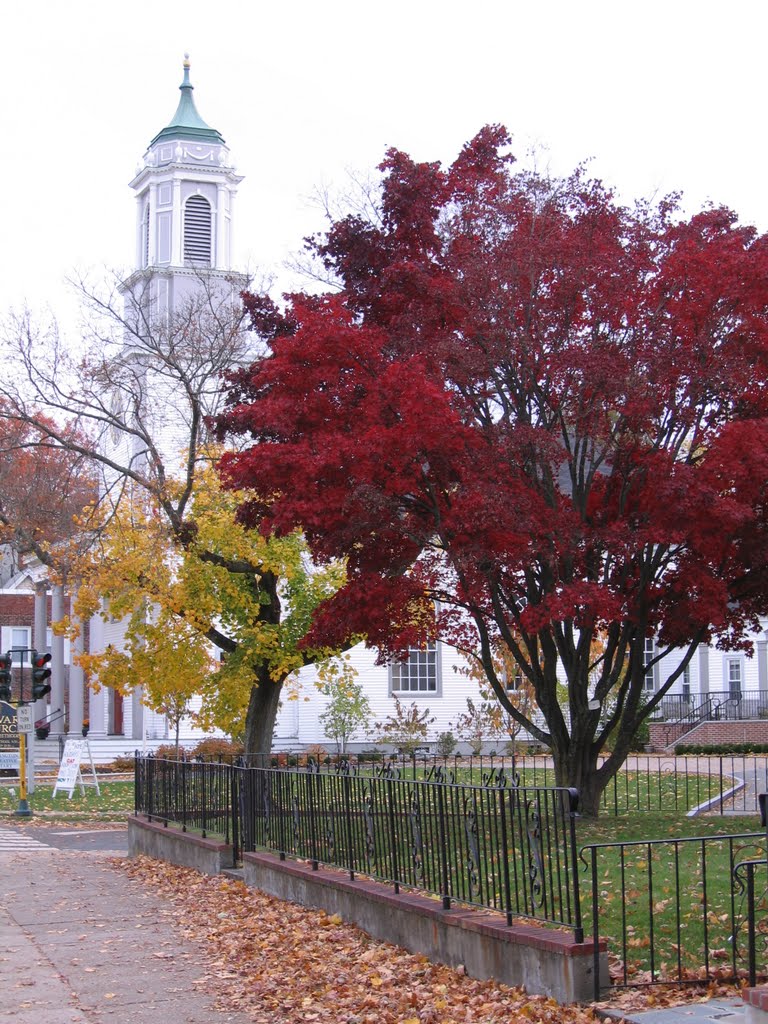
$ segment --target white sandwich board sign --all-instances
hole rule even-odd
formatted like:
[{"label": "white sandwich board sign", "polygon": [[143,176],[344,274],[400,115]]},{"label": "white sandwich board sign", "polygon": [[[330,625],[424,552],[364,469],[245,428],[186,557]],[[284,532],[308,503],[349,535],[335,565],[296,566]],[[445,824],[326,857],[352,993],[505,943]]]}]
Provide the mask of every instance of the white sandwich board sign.
[{"label": "white sandwich board sign", "polygon": [[[83,794],[85,784],[94,785],[99,796],[100,790],[90,749],[87,739],[71,738],[66,741],[53,793],[54,798],[60,790],[68,792],[68,797],[70,800],[77,784],[80,788],[81,794]],[[90,767],[90,777],[87,783],[82,778],[81,765],[85,760]]]}]

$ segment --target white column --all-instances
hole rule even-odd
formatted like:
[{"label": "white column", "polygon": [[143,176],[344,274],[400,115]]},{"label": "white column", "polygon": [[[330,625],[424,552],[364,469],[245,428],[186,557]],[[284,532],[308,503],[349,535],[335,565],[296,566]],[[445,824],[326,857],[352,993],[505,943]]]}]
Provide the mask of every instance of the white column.
[{"label": "white column", "polygon": [[154,183],[150,183],[150,207],[149,230],[149,264],[152,268],[157,265],[157,185]]},{"label": "white column", "polygon": [[236,190],[232,187],[229,191],[229,202],[227,232],[227,269],[231,269],[234,249],[234,208],[236,196]]},{"label": "white column", "polygon": [[759,691],[768,691],[768,641],[765,635],[756,642],[756,648],[758,671],[758,687]]},{"label": "white column", "polygon": [[131,699],[131,710],[132,714],[131,727],[131,737],[135,740],[140,740],[143,738],[145,706],[142,702],[143,692],[142,686],[137,686],[132,690]]},{"label": "white column", "polygon": [[182,232],[182,212],[181,189],[181,180],[175,177],[173,181],[172,212],[171,264],[173,266],[183,266]]},{"label": "white column", "polygon": [[136,195],[136,202],[137,221],[136,228],[136,269],[142,269],[144,257],[143,244],[144,218],[144,199],[143,195]]},{"label": "white column", "polygon": [[229,270],[229,256],[227,250],[227,188],[224,183],[218,182],[217,187],[216,230],[215,252],[212,266],[219,270]]},{"label": "white column", "polygon": [[[51,725],[51,735],[60,735],[64,733],[65,720],[63,715],[57,717],[57,711],[65,709],[64,694],[64,637],[54,634],[52,642],[51,679],[52,688],[50,697],[52,718]],[[65,614],[63,585],[57,584],[52,587],[52,622],[55,623],[63,619]]]},{"label": "white column", "polygon": [[709,647],[705,644],[701,644],[698,649],[699,663],[699,693],[701,697],[706,697],[709,693],[710,682],[709,675]]},{"label": "white column", "polygon": [[[96,738],[104,738],[107,733],[107,691],[102,685],[98,690],[90,689],[89,698],[89,719],[90,725],[89,736]],[[103,651],[103,620],[99,614],[95,614],[90,621],[90,653],[99,653]]]},{"label": "white column", "polygon": [[[68,735],[77,737],[81,735],[84,716],[84,673],[82,667],[76,663],[76,658],[84,653],[83,622],[72,613],[72,624],[77,628],[78,632],[72,644],[72,656],[69,674],[69,698]],[[72,599],[73,603],[75,596],[73,593]]]}]

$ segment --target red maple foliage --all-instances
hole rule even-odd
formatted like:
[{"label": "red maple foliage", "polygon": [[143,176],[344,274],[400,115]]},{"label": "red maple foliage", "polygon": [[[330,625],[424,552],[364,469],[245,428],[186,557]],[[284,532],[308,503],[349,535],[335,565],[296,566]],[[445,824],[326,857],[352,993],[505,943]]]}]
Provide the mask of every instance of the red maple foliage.
[{"label": "red maple foliage", "polygon": [[[742,646],[768,606],[768,242],[725,209],[707,209],[686,220],[672,200],[626,208],[580,169],[562,181],[515,169],[503,128],[485,127],[447,170],[392,149],[383,161],[379,221],[347,216],[310,244],[341,285],[337,293],[292,296],[284,313],[263,296],[245,297],[254,324],[271,355],[232,377],[229,410],[219,421],[220,431],[254,441],[223,459],[224,479],[265,496],[241,510],[252,525],[285,532],[301,524],[317,558],[347,557],[349,582],[316,617],[314,641],[364,633],[386,658],[432,633],[479,653],[491,685],[510,716],[521,719],[494,670],[492,648],[503,641],[533,686],[543,719],[519,722],[554,751],[559,781],[581,788],[585,809],[595,811],[599,794],[626,756],[633,734],[686,666],[697,643],[718,639],[724,646]],[[685,649],[644,707],[645,639],[656,636],[659,666],[672,649]],[[557,671],[568,683],[568,708],[558,700]],[[418,613],[419,606],[437,601],[438,618]],[[610,733],[614,752],[598,768]]]},{"label": "red maple foliage", "polygon": [[[52,564],[51,553],[82,529],[81,517],[85,508],[94,502],[97,492],[96,479],[85,455],[49,442],[43,430],[3,415],[5,409],[0,406],[0,543],[8,544],[20,555],[35,554],[46,564]],[[72,428],[63,428],[63,435],[84,446],[86,441]],[[41,424],[49,422],[41,415]]]}]

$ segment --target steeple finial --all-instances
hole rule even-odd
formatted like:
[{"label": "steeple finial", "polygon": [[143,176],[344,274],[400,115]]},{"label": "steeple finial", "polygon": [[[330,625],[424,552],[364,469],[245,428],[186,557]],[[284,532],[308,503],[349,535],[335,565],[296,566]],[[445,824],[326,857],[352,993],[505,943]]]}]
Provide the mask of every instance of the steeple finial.
[{"label": "steeple finial", "polygon": [[170,123],[151,141],[150,146],[162,139],[184,139],[194,141],[205,141],[223,144],[224,140],[218,131],[212,128],[202,119],[197,111],[193,95],[194,88],[189,79],[190,67],[189,53],[185,53],[183,62],[184,78],[180,86],[181,96],[176,112]]}]

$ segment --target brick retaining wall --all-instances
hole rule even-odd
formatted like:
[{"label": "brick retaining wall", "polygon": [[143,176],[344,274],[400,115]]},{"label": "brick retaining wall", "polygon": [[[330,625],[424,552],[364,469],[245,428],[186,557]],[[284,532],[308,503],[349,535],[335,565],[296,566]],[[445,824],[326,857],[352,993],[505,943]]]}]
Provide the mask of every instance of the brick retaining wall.
[{"label": "brick retaining wall", "polygon": [[[650,744],[654,750],[670,749],[677,743],[709,745],[713,744],[768,743],[768,719],[752,719],[736,721],[706,721],[680,735],[681,726],[671,726],[666,723],[649,722]],[[669,733],[670,739],[667,745],[667,738]]]},{"label": "brick retaining wall", "polygon": [[[508,925],[500,914],[461,907],[443,910],[440,902],[413,892],[395,893],[391,887],[359,877],[351,881],[347,873],[326,868],[313,871],[307,863],[285,860],[268,853],[245,853],[242,860],[245,883],[277,897],[338,914],[342,919],[377,937],[451,966],[463,965],[470,976],[482,979],[493,978],[511,986],[524,986],[529,993],[548,995],[562,1004],[591,1001],[594,987],[595,953],[593,942],[575,943],[572,932],[530,924]],[[233,863],[231,846],[137,816],[129,817],[129,855],[143,854],[212,874],[219,873]],[[610,985],[605,942],[599,943],[597,960],[602,987]]]},{"label": "brick retaining wall", "polygon": [[[268,853],[244,853],[243,860],[245,883],[275,896],[308,906],[321,908],[361,927],[366,933],[454,967],[462,965],[471,977],[496,980],[512,986],[524,986],[528,992],[550,996],[563,1004],[589,1001],[593,998],[594,944],[590,941],[575,943],[572,933],[526,923],[508,926],[500,915],[458,906],[446,911],[437,900],[415,893],[395,893],[392,888],[331,869],[314,870],[304,862],[284,861]],[[605,942],[599,944],[601,986],[610,985]]]},{"label": "brick retaining wall", "polygon": [[747,988],[742,990],[742,997],[745,1003],[745,1018],[746,1024],[768,1024],[768,985],[755,986],[757,987]]},{"label": "brick retaining wall", "polygon": [[183,831],[179,826],[165,824],[137,816],[128,818],[128,852],[131,857],[142,854],[171,863],[192,868],[202,873],[215,875],[233,866],[233,847],[218,840]]}]

